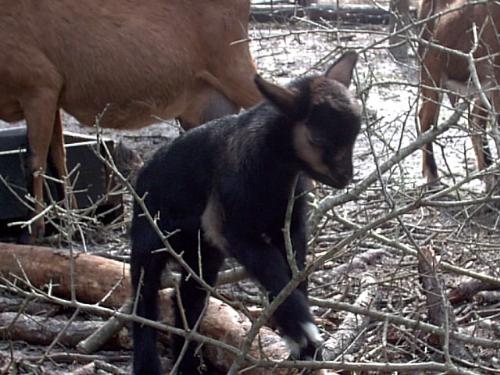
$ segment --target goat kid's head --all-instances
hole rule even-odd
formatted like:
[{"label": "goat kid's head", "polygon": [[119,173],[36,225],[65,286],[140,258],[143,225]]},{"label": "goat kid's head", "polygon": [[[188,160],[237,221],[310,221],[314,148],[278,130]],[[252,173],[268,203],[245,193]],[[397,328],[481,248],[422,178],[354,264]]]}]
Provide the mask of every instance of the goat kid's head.
[{"label": "goat kid's head", "polygon": [[355,139],[359,132],[361,119],[360,108],[353,95],[349,92],[348,87],[351,81],[353,70],[357,60],[357,54],[353,51],[348,51],[341,57],[328,69],[324,75],[308,77],[294,81],[287,87],[282,87],[266,81],[259,76],[255,78],[256,84],[263,96],[281,113],[289,119],[288,124],[293,127],[292,132],[292,139],[294,151],[302,169],[312,178],[335,188],[344,188],[353,177],[352,155]]}]

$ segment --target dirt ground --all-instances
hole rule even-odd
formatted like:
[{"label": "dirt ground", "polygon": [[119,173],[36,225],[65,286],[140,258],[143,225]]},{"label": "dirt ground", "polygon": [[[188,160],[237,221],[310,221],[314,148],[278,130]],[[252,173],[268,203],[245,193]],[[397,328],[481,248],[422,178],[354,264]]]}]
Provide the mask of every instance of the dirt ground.
[{"label": "dirt ground", "polygon": [[[355,173],[353,184],[343,191],[334,191],[320,186],[315,190],[317,204],[321,206],[325,198],[355,192],[354,196],[321,217],[310,244],[311,262],[328,251],[333,251],[341,240],[357,234],[311,275],[310,295],[321,300],[354,303],[362,291],[372,288],[376,296],[372,301],[374,307],[383,312],[426,322],[429,313],[417,270],[417,258],[404,251],[428,247],[435,252],[438,264],[447,263],[458,267],[459,271],[453,272],[438,267],[438,275],[444,284],[446,292],[470,278],[462,270],[484,274],[500,280],[500,236],[498,211],[493,205],[474,202],[485,196],[483,183],[478,178],[464,184],[422,205],[416,204],[437,191],[427,188],[421,174],[421,153],[417,150],[377,176],[366,188],[358,189],[369,176],[381,170],[381,165],[416,140],[417,90],[418,76],[414,52],[410,49],[410,59],[404,63],[395,61],[387,50],[386,27],[371,25],[343,25],[340,33],[322,24],[314,25],[298,21],[290,25],[252,25],[252,50],[258,70],[263,76],[284,84],[293,78],[324,70],[346,47],[360,50],[354,88],[363,104],[364,116],[362,133],[357,141],[354,155]],[[336,359],[348,362],[381,363],[444,362],[441,350],[431,344],[427,333],[387,321],[371,320],[359,328],[357,337]],[[466,122],[463,117],[455,127],[438,137],[436,153],[443,188],[456,185],[475,172],[475,159],[467,133]],[[500,300],[476,296],[471,300],[452,306],[456,322],[462,333],[495,341],[500,339]],[[12,356],[21,359],[16,373],[67,374],[82,365],[76,360],[45,360],[38,364],[33,358],[39,359],[48,347],[32,345],[12,339],[0,341],[0,370]],[[86,241],[74,244],[77,248],[127,261],[129,250],[127,234],[129,215],[127,211],[123,220],[112,227],[88,227]],[[177,134],[176,123],[166,122],[133,132],[106,131],[106,135],[123,142],[146,160],[159,147]],[[467,344],[468,358],[451,358],[455,364],[477,374],[500,373],[499,354],[497,350]],[[312,309],[319,322],[325,340],[336,334],[347,313],[313,302]],[[223,294],[242,299],[249,307],[262,306],[261,292],[251,281],[243,281],[221,288]],[[98,352],[104,361],[130,373],[131,351],[123,350]],[[344,267],[361,255],[376,252],[377,256],[359,268]],[[91,134],[95,133],[93,129],[81,126],[68,116],[65,120],[68,130]],[[50,353],[74,353],[74,349],[56,345]],[[440,113],[440,122],[445,121],[453,112],[445,107]],[[74,312],[59,309],[56,315],[68,317]],[[86,320],[90,317],[83,312],[76,319]],[[386,373],[382,371],[359,371],[356,373]],[[59,239],[52,237],[52,244],[57,246]]]}]

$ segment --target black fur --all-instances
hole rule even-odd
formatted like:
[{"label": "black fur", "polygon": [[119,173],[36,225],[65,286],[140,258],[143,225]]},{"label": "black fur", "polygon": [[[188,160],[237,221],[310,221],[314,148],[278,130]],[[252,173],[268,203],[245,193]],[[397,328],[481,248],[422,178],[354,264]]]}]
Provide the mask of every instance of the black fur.
[{"label": "black fur", "polygon": [[[257,78],[257,86],[268,100],[239,115],[216,120],[186,133],[159,151],[140,173],[137,180],[137,193],[143,197],[150,213],[158,218],[159,228],[166,233],[179,230],[168,239],[171,245],[197,273],[202,264],[202,277],[208,284],[213,285],[224,257],[228,255],[235,257],[268,292],[272,300],[290,280],[291,272],[286,258],[283,231],[287,203],[295,177],[302,171],[319,180],[339,188],[345,186],[352,177],[352,150],[360,125],[359,112],[345,86],[333,80],[318,76],[294,81],[286,90]],[[133,286],[140,294],[137,311],[140,316],[154,320],[158,318],[157,298],[161,273],[167,260],[166,252],[151,252],[164,246],[136,203],[131,231],[132,243],[131,273]],[[274,318],[281,331],[300,351],[294,354],[299,358],[312,358],[319,341],[303,326],[314,327],[307,300],[307,287],[304,282],[275,312]],[[160,374],[155,330],[134,323],[134,374]],[[298,267],[304,269],[306,250],[305,224],[306,202],[302,193],[306,188],[305,179],[299,179],[291,225],[291,237]],[[184,271],[180,288],[181,298],[189,326],[193,328],[206,302],[207,292]],[[328,166],[328,173],[320,173],[298,154],[295,130],[299,126],[306,126],[310,137],[304,144],[319,155],[320,164]],[[178,372],[185,375],[199,374],[199,360],[195,358],[196,343],[190,343]],[[355,62],[352,55],[345,55],[339,62],[337,75],[350,75]],[[176,356],[180,351],[185,339],[178,337],[174,345]],[[179,310],[176,306],[176,327],[183,327]],[[348,57],[353,61],[347,63],[347,73],[340,66]]]}]

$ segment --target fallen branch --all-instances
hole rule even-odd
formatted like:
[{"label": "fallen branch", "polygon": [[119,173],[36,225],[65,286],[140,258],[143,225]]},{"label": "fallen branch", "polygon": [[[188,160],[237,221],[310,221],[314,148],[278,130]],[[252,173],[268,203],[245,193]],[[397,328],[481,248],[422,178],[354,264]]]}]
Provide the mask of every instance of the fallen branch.
[{"label": "fallen branch", "polygon": [[[418,268],[420,279],[426,298],[426,302],[428,314],[428,320],[433,324],[444,328],[446,332],[457,331],[457,326],[456,319],[452,308],[445,295],[442,281],[439,278],[437,273],[438,267],[438,262],[431,246],[421,247],[418,253]],[[431,335],[430,339],[433,345],[438,344],[443,350],[447,362],[451,362],[450,355],[459,358],[468,360],[472,359],[463,344],[455,340],[447,334],[443,336],[435,336]]]},{"label": "fallen branch", "polygon": [[486,329],[495,334],[496,337],[500,337],[500,323],[491,319],[481,319],[478,323],[480,327]]},{"label": "fallen branch", "polygon": [[0,296],[0,313],[13,312],[22,312],[29,315],[35,315],[48,317],[49,316],[54,316],[59,312],[60,308],[52,304],[46,303],[39,301],[26,299],[13,296]]},{"label": "fallen branch", "polygon": [[[24,355],[17,352],[15,352],[12,359],[15,361],[34,362],[38,362],[44,358],[53,362],[60,363],[82,363],[80,364],[89,363],[95,361],[101,361],[105,363],[116,362],[130,362],[130,355],[85,355],[77,353],[72,353],[68,352],[62,353],[53,353],[48,355],[42,356],[37,355],[31,356]],[[0,360],[5,359],[2,352],[0,352]]]},{"label": "fallen branch", "polygon": [[374,265],[378,261],[384,256],[389,255],[389,252],[383,249],[371,249],[355,256],[347,262],[332,268],[330,268],[329,263],[325,263],[325,265],[321,268],[328,269],[329,276],[333,276],[346,275],[351,272],[356,271],[360,272],[366,269],[370,265]]},{"label": "fallen branch", "polygon": [[[0,332],[2,332],[4,338],[9,338],[28,342],[32,344],[41,345],[49,345],[64,328],[67,323],[66,320],[28,315],[12,312],[0,313]],[[97,321],[73,321],[60,337],[59,342],[68,347],[75,347],[78,343],[105,323]],[[127,333],[117,335],[113,335],[107,342],[107,346],[119,349],[131,349],[130,340]]]},{"label": "fallen branch", "polygon": [[313,297],[309,297],[312,305],[333,309],[339,311],[348,311],[357,314],[369,316],[371,319],[405,326],[412,329],[419,330],[440,336],[449,335],[455,339],[466,344],[482,346],[482,347],[487,348],[500,349],[500,341],[496,340],[491,340],[480,337],[476,337],[454,332],[446,332],[443,328],[424,322],[376,310],[369,306],[365,308],[351,304],[343,302],[327,300]]},{"label": "fallen branch", "polygon": [[[358,336],[368,324],[370,320],[370,317],[366,315],[360,315],[353,313],[347,313],[343,321],[336,332],[325,342],[322,354],[324,360],[331,361],[340,359],[338,357],[348,349]],[[374,302],[377,296],[377,286],[376,281],[371,275],[365,275],[362,279],[360,289],[364,291],[359,295],[354,304],[356,306],[364,308],[374,305]]]},{"label": "fallen branch", "polygon": [[[387,250],[399,254],[403,253],[404,255],[417,256],[417,251],[397,239],[394,240],[380,234],[376,231],[372,230],[372,225],[368,224],[364,226],[359,225],[345,218],[335,215],[335,219],[341,223],[355,230],[355,231],[366,232],[368,236],[388,246]],[[448,272],[466,276],[491,284],[500,286],[500,279],[489,275],[472,270],[456,266],[443,260],[440,264],[441,269]],[[386,221],[385,219],[381,219],[378,221]],[[395,215],[388,214],[387,216],[393,216]]]},{"label": "fallen branch", "polygon": [[[216,286],[233,283],[240,281],[248,277],[248,275],[243,267],[239,266],[231,269],[219,272],[217,280]],[[180,279],[180,274],[176,272],[172,272],[168,277],[162,277],[161,282],[161,288],[171,288],[178,284]]]},{"label": "fallen branch", "polygon": [[99,360],[96,360],[76,370],[68,375],[90,375],[99,374],[103,371],[110,373],[114,375],[127,375],[128,373],[122,370],[116,366],[110,364]]},{"label": "fallen branch", "polygon": [[482,291],[477,294],[476,298],[479,303],[491,304],[498,303],[500,302],[500,292],[498,291]]},{"label": "fallen branch", "polygon": [[469,281],[461,283],[450,291],[449,296],[450,303],[454,304],[458,304],[466,301],[470,301],[476,294],[482,291],[496,291],[500,289],[500,285],[490,283],[478,280],[469,280]]},{"label": "fallen branch", "polygon": [[[121,320],[113,316],[104,323],[98,328],[94,330],[91,334],[83,340],[78,343],[76,347],[79,352],[85,354],[91,354],[97,351],[105,345],[108,341],[112,337],[124,326],[125,322],[124,320]],[[122,305],[118,311],[124,313],[130,313],[132,309],[132,303],[128,301]]]}]

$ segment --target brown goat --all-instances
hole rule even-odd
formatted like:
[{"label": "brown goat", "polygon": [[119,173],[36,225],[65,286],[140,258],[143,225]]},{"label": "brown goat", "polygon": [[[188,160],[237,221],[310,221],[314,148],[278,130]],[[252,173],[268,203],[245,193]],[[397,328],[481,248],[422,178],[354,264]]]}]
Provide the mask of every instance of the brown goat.
[{"label": "brown goat", "polygon": [[[26,119],[28,132],[29,156],[29,167],[32,174],[31,191],[37,202],[35,210],[40,213],[43,203],[43,180],[41,174],[45,171],[48,156],[60,177],[67,175],[59,107],[63,109],[85,124],[92,125],[101,113],[100,126],[121,129],[134,129],[154,123],[156,116],[163,118],[178,118],[185,129],[196,126],[206,121],[257,103],[261,97],[253,82],[255,71],[248,45],[249,0],[132,0],[46,1],[30,0],[22,1],[0,0],[0,118],[10,123]],[[43,220],[37,220],[31,228],[31,240],[44,232]]]},{"label": "brown goat", "polygon": [[[500,6],[498,2],[490,2],[472,5],[465,0],[423,0],[418,16],[422,20],[442,12],[444,14],[433,18],[424,25],[422,36],[425,41],[464,53],[474,52],[475,66],[481,87],[486,95],[495,115],[494,122],[500,123],[500,40],[498,35],[500,23]],[[487,105],[479,98],[478,89],[471,81],[471,71],[466,57],[453,54],[423,42],[419,47],[419,54],[421,61],[421,92],[422,102],[419,114],[421,132],[427,131],[437,121],[441,96],[438,89],[472,93],[476,98],[469,121],[473,132],[471,138],[476,156],[479,170],[486,168],[492,162],[485,134],[485,130],[488,116]],[[433,153],[432,142],[423,147],[423,174],[430,184],[438,179],[437,168]],[[478,42],[475,48],[473,28],[476,28]],[[456,101],[455,94],[449,93],[450,101],[454,105]],[[487,189],[493,186],[493,179],[487,179]]]}]

